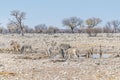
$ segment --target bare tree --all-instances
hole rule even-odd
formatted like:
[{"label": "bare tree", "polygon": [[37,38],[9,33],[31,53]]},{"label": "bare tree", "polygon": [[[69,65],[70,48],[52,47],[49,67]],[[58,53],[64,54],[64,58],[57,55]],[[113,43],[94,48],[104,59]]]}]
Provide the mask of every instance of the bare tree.
[{"label": "bare tree", "polygon": [[87,24],[89,28],[92,28],[96,26],[103,21],[99,18],[92,17],[94,18],[90,18],[86,20],[86,24]]},{"label": "bare tree", "polygon": [[108,30],[112,30],[112,32],[117,33],[119,31],[120,27],[120,21],[118,20],[115,20],[107,22],[106,26],[104,27],[107,28]]},{"label": "bare tree", "polygon": [[92,17],[94,18],[90,18],[86,20],[86,23],[88,27],[87,26],[86,32],[87,32],[89,36],[97,36],[97,34],[99,31],[99,29],[95,28],[94,27],[98,25],[98,24],[102,22],[103,21],[99,18]]},{"label": "bare tree", "polygon": [[[4,28],[0,26],[0,33],[2,33]],[[0,24],[1,26],[1,22]]]},{"label": "bare tree", "polygon": [[29,25],[25,25],[23,26],[24,32],[28,33],[32,33],[31,30],[33,29],[28,26]]},{"label": "bare tree", "polygon": [[108,33],[112,33],[113,31],[112,26],[110,22],[107,22],[105,26],[103,28],[103,32]]},{"label": "bare tree", "polygon": [[40,33],[46,33],[47,32],[47,28],[46,24],[38,24],[40,25],[36,25],[35,28],[35,32]]},{"label": "bare tree", "polygon": [[53,26],[49,26],[47,32],[48,33],[56,33],[60,30],[58,28]]},{"label": "bare tree", "polygon": [[114,31],[115,33],[118,31],[116,30],[120,28],[120,21],[116,20],[112,20],[114,21],[111,21],[112,27],[113,25]]},{"label": "bare tree", "polygon": [[12,12],[11,10],[11,17],[12,15],[15,19],[16,20],[11,20],[11,23],[15,24],[16,26],[20,28],[22,36],[24,36],[23,21],[24,20],[26,15],[25,12],[21,12],[17,10],[13,10]]},{"label": "bare tree", "polygon": [[4,29],[3,27],[0,27],[0,33],[2,33]]},{"label": "bare tree", "polygon": [[74,32],[74,28],[78,27],[76,26],[81,26],[83,22],[84,21],[79,18],[75,17],[70,17],[72,18],[64,19],[62,22],[64,26],[66,26],[70,27],[72,31],[73,34]]},{"label": "bare tree", "polygon": [[18,29],[16,25],[17,24],[14,24],[10,22],[10,23],[7,24],[7,28],[10,33],[18,33]]}]

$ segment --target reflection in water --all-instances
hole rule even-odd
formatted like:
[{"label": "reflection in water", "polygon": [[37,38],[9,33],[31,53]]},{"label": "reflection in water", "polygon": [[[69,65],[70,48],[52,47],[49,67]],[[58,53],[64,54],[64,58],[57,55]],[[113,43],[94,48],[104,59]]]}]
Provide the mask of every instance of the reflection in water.
[{"label": "reflection in water", "polygon": [[[100,58],[100,56],[99,54],[93,54],[91,57],[91,58],[96,59]],[[113,54],[102,54],[102,57],[101,58],[108,58]],[[82,59],[87,58],[84,56],[79,57]]]},{"label": "reflection in water", "polygon": [[[109,58],[111,55],[112,54],[102,54],[102,58]],[[99,58],[100,58],[100,55],[98,54],[93,54],[92,58],[96,58],[94,59]]]}]

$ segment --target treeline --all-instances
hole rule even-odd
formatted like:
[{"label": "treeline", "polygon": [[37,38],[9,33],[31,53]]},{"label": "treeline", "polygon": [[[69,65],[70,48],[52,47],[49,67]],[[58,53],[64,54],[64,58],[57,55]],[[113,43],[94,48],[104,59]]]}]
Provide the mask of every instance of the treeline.
[{"label": "treeline", "polygon": [[23,37],[24,35],[24,33],[52,33],[50,34],[55,33],[86,33],[90,36],[96,36],[98,32],[99,33],[119,33],[120,31],[120,22],[119,20],[115,20],[109,21],[105,24],[107,25],[102,26],[100,25],[102,22],[103,21],[99,18],[97,18],[93,17],[86,20],[82,20],[81,18],[77,17],[72,17],[64,19],[61,21],[63,25],[64,26],[69,28],[64,29],[60,29],[59,27],[52,26],[48,26],[45,24],[41,24],[37,25],[32,28],[31,28],[28,26],[24,24],[25,16],[26,18],[26,14],[27,13],[16,10],[13,10],[15,11],[12,11],[10,15],[13,17],[7,25],[7,29],[3,28],[5,27],[0,27],[0,33],[15,33],[22,34]]}]

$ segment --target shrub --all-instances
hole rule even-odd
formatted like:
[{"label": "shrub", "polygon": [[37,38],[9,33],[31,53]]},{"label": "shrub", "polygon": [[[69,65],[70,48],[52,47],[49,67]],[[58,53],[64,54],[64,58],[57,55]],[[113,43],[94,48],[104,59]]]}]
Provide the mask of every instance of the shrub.
[{"label": "shrub", "polygon": [[100,28],[88,28],[87,27],[86,32],[90,37],[96,37],[98,33],[101,33],[102,31],[102,29]]}]

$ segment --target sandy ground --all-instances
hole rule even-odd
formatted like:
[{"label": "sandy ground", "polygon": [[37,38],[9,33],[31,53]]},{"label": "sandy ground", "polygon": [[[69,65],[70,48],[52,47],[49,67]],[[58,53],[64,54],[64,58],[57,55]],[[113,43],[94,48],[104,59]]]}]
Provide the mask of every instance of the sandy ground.
[{"label": "sandy ground", "polygon": [[[29,56],[30,58],[30,55],[24,55],[18,54],[20,55],[11,54],[7,54],[3,53],[5,54],[0,54],[0,80],[120,80],[120,72],[119,74],[120,68],[120,58],[115,58],[103,59],[105,58],[99,59],[91,59],[93,58],[87,59],[80,59],[79,61],[73,60],[68,61],[64,62],[54,62],[49,59],[45,59],[39,58],[38,59],[26,58],[26,56]],[[37,57],[34,55],[32,55],[33,58],[33,56]],[[38,55],[37,56],[38,58]]]},{"label": "sandy ground", "polygon": [[102,49],[104,53],[108,53],[113,54],[119,53],[120,47],[120,38],[119,34],[115,34],[111,36],[106,36],[106,34],[101,34],[96,37],[89,37],[85,34],[56,34],[52,35],[42,34],[26,34],[26,36],[24,37],[22,37],[19,35],[14,34],[4,35],[1,34],[0,41],[1,41],[0,46],[0,48],[9,48],[10,41],[13,40],[18,41],[21,45],[26,44],[32,45],[33,49],[37,51],[37,53],[18,54],[16,53],[0,53],[0,80],[120,80],[120,59],[119,57],[115,58],[104,58],[92,59],[94,58],[87,59],[85,58],[77,60],[69,60],[64,62],[58,61],[52,61],[52,59],[47,57],[43,57],[43,54],[45,54],[48,47],[50,47],[51,43],[53,42],[57,42],[57,44],[65,43],[70,44],[70,45],[79,49],[84,49],[87,47],[91,47],[91,46],[98,49],[100,44],[101,46],[102,44]]}]

